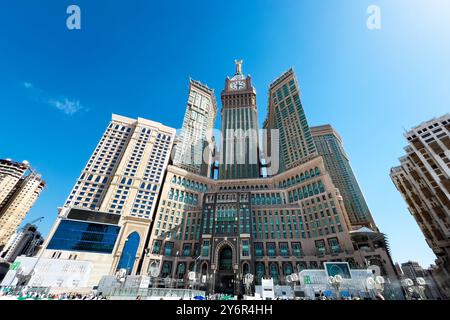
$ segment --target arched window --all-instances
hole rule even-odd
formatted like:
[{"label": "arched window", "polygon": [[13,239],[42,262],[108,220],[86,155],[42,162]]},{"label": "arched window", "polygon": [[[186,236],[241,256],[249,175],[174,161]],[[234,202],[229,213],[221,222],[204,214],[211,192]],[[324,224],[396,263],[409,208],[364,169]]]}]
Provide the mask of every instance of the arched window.
[{"label": "arched window", "polygon": [[315,167],[315,174],[316,176],[320,175],[320,171],[318,167]]},{"label": "arched window", "polygon": [[302,270],[307,269],[306,263],[302,262],[298,262],[300,263],[297,263],[297,272],[301,272]]},{"label": "arched window", "polygon": [[185,273],[186,269],[186,267],[185,263],[179,263],[178,266],[177,275],[178,279],[180,279],[184,278]]},{"label": "arched window", "polygon": [[249,264],[248,263],[244,263],[242,268],[243,274],[244,275],[245,275],[250,272]]},{"label": "arched window", "polygon": [[133,269],[136,257],[136,253],[139,245],[140,239],[138,232],[134,232],[129,235],[125,241],[125,244],[123,248],[122,253],[117,266],[117,270],[122,269],[127,269],[127,274],[131,274]]},{"label": "arched window", "polygon": [[159,266],[158,262],[154,261],[151,264],[150,262],[148,273],[149,275],[155,277],[159,275]]},{"label": "arched window", "polygon": [[293,272],[292,266],[291,263],[285,263],[283,267],[283,272],[285,276],[291,275]]},{"label": "arched window", "polygon": [[265,273],[265,267],[263,263],[258,263],[256,266],[257,283],[258,284],[262,283],[261,282],[261,279],[264,277]]},{"label": "arched window", "polygon": [[219,270],[232,270],[232,250],[229,246],[225,246],[227,247],[222,248],[220,252],[219,253]]},{"label": "arched window", "polygon": [[167,261],[166,260],[163,264],[161,275],[161,277],[165,278],[170,276],[171,270],[171,263]]},{"label": "arched window", "polygon": [[202,265],[201,272],[202,275],[206,275],[207,273],[207,268],[208,270],[207,263],[203,263]]},{"label": "arched window", "polygon": [[270,268],[270,274],[273,279],[274,284],[278,284],[279,282],[279,276],[278,267],[276,263],[271,263]]},{"label": "arched window", "polygon": [[347,259],[348,264],[349,262],[349,267],[352,269],[357,269],[358,266],[353,258],[348,258],[350,259]]}]

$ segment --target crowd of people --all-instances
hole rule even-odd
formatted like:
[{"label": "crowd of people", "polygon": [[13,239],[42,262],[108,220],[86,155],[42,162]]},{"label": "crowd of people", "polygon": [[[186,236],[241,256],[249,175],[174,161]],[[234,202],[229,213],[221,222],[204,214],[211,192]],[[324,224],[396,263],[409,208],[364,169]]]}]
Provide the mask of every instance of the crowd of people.
[{"label": "crowd of people", "polygon": [[24,290],[20,292],[16,292],[8,289],[0,290],[0,297],[15,297],[19,300],[24,300],[28,299],[37,300],[104,300],[107,298],[100,294],[90,293],[91,294],[69,293],[65,293],[53,294],[44,292],[40,292],[28,291]]}]

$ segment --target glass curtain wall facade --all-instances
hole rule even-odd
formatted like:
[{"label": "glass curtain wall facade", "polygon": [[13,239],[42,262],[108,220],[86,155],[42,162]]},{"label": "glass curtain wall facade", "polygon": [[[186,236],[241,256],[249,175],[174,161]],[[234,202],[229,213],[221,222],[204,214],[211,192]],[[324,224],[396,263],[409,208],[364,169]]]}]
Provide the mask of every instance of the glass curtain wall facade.
[{"label": "glass curtain wall facade", "polygon": [[327,171],[328,171],[334,183],[339,189],[344,199],[345,207],[351,223],[354,228],[367,227],[373,230],[377,230],[376,226],[364,197],[355,175],[350,164],[349,159],[344,149],[342,140],[338,133],[329,125],[311,127],[312,135],[319,154],[323,157]]}]

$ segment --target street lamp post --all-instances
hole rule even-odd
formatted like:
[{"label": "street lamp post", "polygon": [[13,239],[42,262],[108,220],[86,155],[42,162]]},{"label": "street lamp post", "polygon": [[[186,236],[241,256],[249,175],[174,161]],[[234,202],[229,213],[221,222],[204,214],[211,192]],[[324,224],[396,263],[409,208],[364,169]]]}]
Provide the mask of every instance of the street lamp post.
[{"label": "street lamp post", "polygon": [[339,290],[342,283],[343,279],[341,275],[334,275],[336,276],[331,276],[328,278],[328,282],[332,285],[335,290],[336,294],[336,297],[339,298]]},{"label": "street lamp post", "polygon": [[19,279],[22,275],[24,273],[25,269],[21,267],[19,267],[16,272],[12,278],[12,279],[9,284],[10,290],[11,288],[13,283],[16,278],[17,278],[17,281],[19,281]]},{"label": "street lamp post", "polygon": [[382,293],[384,290],[385,279],[381,276],[377,276],[375,277],[369,276],[366,280],[366,286],[369,291],[372,290],[376,292],[375,296],[380,299],[384,300]]},{"label": "street lamp post", "polygon": [[130,266],[129,266],[130,264],[131,256],[129,252],[125,252],[126,255],[127,253],[128,259],[126,269],[127,271],[127,275],[128,273],[131,274]]},{"label": "street lamp post", "polygon": [[254,278],[254,275],[249,273],[247,273],[244,277],[245,290],[245,294],[247,295],[251,295],[251,286],[253,282]]},{"label": "street lamp post", "polygon": [[193,270],[195,274],[193,289],[195,290],[195,285],[197,282],[197,270],[198,258],[199,260],[201,256],[201,252],[200,255],[195,258],[194,261],[194,270]]},{"label": "street lamp post", "polygon": [[425,300],[426,299],[425,290],[426,283],[425,279],[421,277],[417,277],[416,279],[417,287],[418,288],[420,297]]},{"label": "street lamp post", "polygon": [[402,280],[401,279],[401,283],[406,293],[406,296],[407,300],[412,300],[413,287],[414,283],[411,279],[407,278]]},{"label": "street lamp post", "polygon": [[175,288],[178,289],[178,262],[179,254],[179,250],[177,250],[175,254],[174,264],[175,266],[174,270],[175,272],[175,278],[174,276],[175,282]]}]

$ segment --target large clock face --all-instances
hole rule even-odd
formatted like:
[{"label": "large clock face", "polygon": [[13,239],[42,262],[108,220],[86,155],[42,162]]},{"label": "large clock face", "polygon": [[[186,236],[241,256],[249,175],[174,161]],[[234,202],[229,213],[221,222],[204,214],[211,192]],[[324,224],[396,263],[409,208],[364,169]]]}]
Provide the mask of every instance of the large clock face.
[{"label": "large clock face", "polygon": [[241,81],[235,81],[231,82],[230,87],[230,89],[235,90],[241,90],[246,88],[246,84],[245,81],[239,80]]}]

